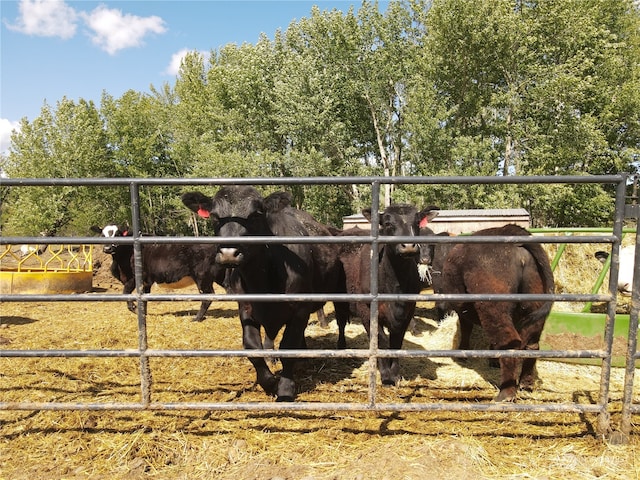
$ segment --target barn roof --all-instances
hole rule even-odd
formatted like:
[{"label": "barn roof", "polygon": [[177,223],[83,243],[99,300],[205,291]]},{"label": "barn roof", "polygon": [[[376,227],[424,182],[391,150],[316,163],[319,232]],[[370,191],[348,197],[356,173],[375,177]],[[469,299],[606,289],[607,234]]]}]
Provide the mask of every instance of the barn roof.
[{"label": "barn roof", "polygon": [[[480,229],[493,227],[503,225],[509,223],[514,223],[526,228],[530,226],[530,214],[526,209],[520,208],[515,208],[511,209],[472,209],[440,210],[438,214],[430,223],[433,230],[437,233],[444,231],[455,233],[472,232]],[[365,229],[369,229],[369,223],[362,214],[355,214],[343,217],[343,228],[347,228],[355,226]]]}]

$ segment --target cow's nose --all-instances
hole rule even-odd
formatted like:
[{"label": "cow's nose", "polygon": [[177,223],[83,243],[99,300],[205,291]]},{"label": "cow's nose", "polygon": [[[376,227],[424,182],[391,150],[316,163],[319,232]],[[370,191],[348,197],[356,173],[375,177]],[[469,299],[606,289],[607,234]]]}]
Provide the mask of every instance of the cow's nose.
[{"label": "cow's nose", "polygon": [[112,244],[113,245],[105,245],[103,248],[103,252],[107,254],[112,254],[115,252],[116,246]]},{"label": "cow's nose", "polygon": [[407,244],[403,243],[398,245],[398,253],[402,255],[415,255],[419,254],[420,250],[418,246],[418,244]]},{"label": "cow's nose", "polygon": [[220,264],[227,265],[239,265],[242,261],[244,257],[242,251],[235,247],[220,247],[216,256],[216,262]]}]

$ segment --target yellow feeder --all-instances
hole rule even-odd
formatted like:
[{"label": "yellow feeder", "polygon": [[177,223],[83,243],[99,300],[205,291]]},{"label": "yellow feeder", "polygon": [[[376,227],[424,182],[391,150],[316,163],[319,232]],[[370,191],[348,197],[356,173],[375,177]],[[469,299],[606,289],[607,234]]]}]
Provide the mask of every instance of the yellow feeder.
[{"label": "yellow feeder", "polygon": [[[65,294],[91,292],[92,288],[93,269],[92,264],[92,245],[50,245],[45,248],[41,246],[27,246],[32,248],[12,249],[13,245],[5,245],[5,250],[0,253],[0,294]],[[22,253],[26,250],[27,254]]]}]

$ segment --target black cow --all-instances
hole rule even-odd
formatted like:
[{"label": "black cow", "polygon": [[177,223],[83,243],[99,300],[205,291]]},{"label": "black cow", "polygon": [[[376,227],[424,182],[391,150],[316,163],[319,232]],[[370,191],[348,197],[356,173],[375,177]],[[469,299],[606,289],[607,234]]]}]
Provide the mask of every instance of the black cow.
[{"label": "black cow", "polygon": [[[443,293],[454,294],[550,294],[554,292],[554,278],[547,255],[541,245],[531,243],[515,244],[511,243],[473,244],[456,244],[447,257],[443,271]],[[474,324],[480,324],[490,343],[490,347],[497,350],[516,349],[539,350],[539,339],[547,317],[552,307],[552,301],[477,301],[473,302],[452,302],[448,305],[459,315],[461,334],[460,349],[469,349],[470,336]],[[535,359],[500,358],[501,379],[496,401],[515,402],[518,385],[522,390],[532,390],[535,382]],[[502,227],[479,230],[473,235],[488,236],[525,236],[530,235],[524,228],[510,224]]]},{"label": "black cow", "polygon": [[[339,246],[335,244],[236,244],[232,243],[219,244],[215,259],[218,264],[234,268],[234,276],[239,278],[239,290],[251,294],[340,293],[342,269],[338,257]],[[217,236],[231,237],[260,236],[330,236],[331,232],[307,213],[290,206],[291,196],[287,193],[279,192],[263,198],[255,188],[248,186],[227,186],[220,189],[213,198],[198,192],[185,193],[182,197],[184,205],[203,216],[210,218]],[[246,349],[263,349],[260,331],[262,326],[271,341],[283,327],[284,331],[280,345],[281,349],[305,349],[304,333],[311,313],[317,311],[325,302],[319,301],[239,302],[240,318],[243,330],[243,344]],[[282,371],[279,379],[272,373],[263,358],[250,358],[257,375],[257,381],[266,392],[277,396],[277,401],[292,401],[296,394],[293,373],[295,358],[282,358]]]},{"label": "black cow", "polygon": [[[168,285],[175,284],[188,277],[194,281],[200,292],[205,294],[214,293],[213,282],[223,286],[228,286],[225,282],[226,268],[214,263],[217,246],[213,244],[143,244],[142,249],[143,292],[149,293],[154,283]],[[132,293],[136,286],[134,271],[133,245],[121,244],[105,244],[103,251],[112,256],[111,274],[124,284],[123,293],[127,294]],[[92,226],[91,230],[106,237],[129,236],[128,227],[119,227],[115,225],[109,225],[103,228]],[[199,310],[193,320],[198,322],[203,320],[212,301],[203,301]],[[133,301],[128,301],[128,307],[130,311],[135,312],[135,306]]]},{"label": "black cow", "polygon": [[[450,251],[455,245],[454,243],[428,243],[428,239],[422,239],[420,246],[419,270],[422,290],[431,287],[434,294],[438,294],[443,293],[442,288],[442,272],[446,258]],[[431,236],[452,236],[447,232],[443,232],[436,234],[426,225],[420,227],[420,235],[428,237]],[[440,322],[447,312],[445,302],[436,302],[435,306],[436,310],[437,321]]]},{"label": "black cow", "polygon": [[[421,291],[418,266],[419,247],[417,243],[383,243],[376,255],[378,262],[378,292],[396,294],[417,294]],[[379,313],[378,346],[384,349],[400,349],[408,326],[413,317],[415,309],[415,301],[379,302]],[[342,249],[340,256],[346,278],[346,291],[350,294],[370,294],[371,244],[346,244]],[[379,216],[379,235],[384,236],[418,236],[419,224],[424,217],[435,216],[435,207],[430,207],[420,212],[412,205],[390,205]],[[351,302],[347,305],[339,302],[335,302],[336,319],[340,330],[338,348],[346,348],[344,328],[351,314],[360,318],[366,331],[370,336],[370,304],[365,302]],[[399,362],[397,358],[380,358],[377,363],[383,385],[395,385],[399,378]],[[342,235],[365,235],[369,233],[358,228],[344,231]],[[370,222],[371,218],[371,209],[365,209],[362,213]]]}]

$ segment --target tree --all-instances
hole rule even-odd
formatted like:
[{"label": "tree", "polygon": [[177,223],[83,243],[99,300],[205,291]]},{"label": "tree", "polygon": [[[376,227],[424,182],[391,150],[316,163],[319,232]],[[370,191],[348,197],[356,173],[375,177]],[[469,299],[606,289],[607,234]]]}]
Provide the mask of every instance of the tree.
[{"label": "tree", "polygon": [[[32,122],[22,119],[20,131],[12,136],[12,145],[6,164],[6,172],[9,177],[54,178],[74,178],[105,177],[111,174],[110,152],[108,148],[101,118],[93,103],[80,99],[77,103],[64,98],[57,103],[55,111],[48,105],[44,105],[39,116]],[[12,189],[7,202],[5,230],[13,234],[37,235],[41,233],[52,235],[71,230],[78,230],[82,233],[93,215],[110,206],[108,195],[99,199],[86,187],[21,187]]]},{"label": "tree", "polygon": [[[113,171],[112,176],[121,177],[145,178],[183,177],[190,168],[184,161],[177,161],[172,154],[173,133],[171,119],[174,106],[171,95],[165,90],[164,95],[148,95],[128,90],[118,100],[104,93],[101,105],[101,111],[105,119],[106,134],[111,152]],[[159,187],[147,186],[140,189],[141,226],[146,233],[161,234],[178,231],[182,223],[184,208],[179,205],[179,190],[175,187]],[[130,203],[127,196],[118,205],[126,206]],[[117,218],[111,218],[108,222],[121,221]],[[128,195],[127,191],[121,192]]]},{"label": "tree", "polygon": [[[411,124],[416,130],[410,136],[419,142],[411,147],[418,171],[431,174],[504,175],[594,174],[636,170],[634,162],[638,154],[638,99],[631,100],[630,92],[638,92],[640,50],[638,46],[638,12],[630,1],[604,0],[559,2],[507,0],[467,2],[463,0],[439,0],[423,17],[428,30],[421,65],[421,80],[416,79],[410,100]],[[539,200],[528,204],[537,216],[553,222],[559,218],[553,205],[546,206],[542,199],[555,201],[560,197],[536,194],[535,189],[523,195],[513,191],[508,196],[514,205],[524,205],[529,197]],[[561,218],[580,224],[598,224],[604,221],[602,209],[577,209],[581,214]],[[577,206],[601,197],[600,187],[592,186],[590,191],[578,188],[565,193],[564,198],[572,198]],[[466,205],[483,203],[478,196],[488,193],[482,188],[463,195]],[[426,112],[438,116],[421,126],[418,116]],[[436,160],[426,149],[431,147],[442,157]],[[453,195],[448,195],[458,205]]]}]

